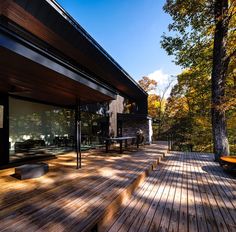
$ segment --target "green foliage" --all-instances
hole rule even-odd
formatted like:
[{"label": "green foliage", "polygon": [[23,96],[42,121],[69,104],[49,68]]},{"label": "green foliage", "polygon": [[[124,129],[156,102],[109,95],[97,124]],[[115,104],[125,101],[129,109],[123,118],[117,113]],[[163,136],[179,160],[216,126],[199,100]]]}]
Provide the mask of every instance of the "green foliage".
[{"label": "green foliage", "polygon": [[143,77],[139,82],[140,86],[146,91],[149,93],[148,98],[148,113],[151,117],[159,122],[158,125],[154,123],[153,128],[153,135],[154,139],[159,139],[157,138],[161,136],[160,135],[164,125],[165,119],[166,99],[164,98],[167,90],[168,90],[171,85],[172,81],[169,81],[168,85],[165,88],[159,95],[155,93],[158,83],[154,80],[153,80],[148,77]]},{"label": "green foliage", "polygon": [[142,79],[138,81],[140,86],[147,92],[150,94],[148,96],[148,113],[152,118],[156,118],[157,117],[160,99],[161,98],[157,95],[153,93],[150,93],[151,92],[156,90],[157,86],[158,83],[154,80],[153,80],[148,77],[143,77]]},{"label": "green foliage", "polygon": [[[205,151],[212,151],[211,104],[211,80],[215,26],[218,19],[214,18],[214,1],[210,0],[167,0],[163,10],[172,17],[173,21],[168,27],[169,33],[163,35],[161,43],[163,47],[169,55],[173,55],[175,59],[175,63],[183,67],[184,71],[178,76],[178,83],[173,87],[170,98],[168,100],[166,108],[166,115],[165,133],[174,133],[175,139],[179,140],[179,144],[186,142],[194,144],[194,150]],[[228,137],[231,147],[231,154],[236,153],[235,145],[236,141],[236,59],[236,1],[229,1],[229,7],[227,19],[229,23],[228,32],[226,40],[227,58],[229,62],[227,73],[224,98],[220,107],[226,112],[228,132]]]}]

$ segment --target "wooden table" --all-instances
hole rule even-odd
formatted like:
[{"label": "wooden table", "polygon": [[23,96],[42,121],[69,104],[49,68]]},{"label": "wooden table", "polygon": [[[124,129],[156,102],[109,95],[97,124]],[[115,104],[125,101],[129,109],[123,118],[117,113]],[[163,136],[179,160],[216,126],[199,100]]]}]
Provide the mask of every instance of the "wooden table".
[{"label": "wooden table", "polygon": [[136,144],[138,149],[138,145],[137,138],[135,137],[130,137],[126,136],[128,137],[123,137],[107,138],[106,141],[106,152],[107,154],[109,150],[109,146],[110,142],[114,141],[119,142],[120,146],[120,153],[123,153],[123,147],[122,145],[124,140],[125,142],[125,146],[127,149],[128,145],[128,140],[136,140]]}]

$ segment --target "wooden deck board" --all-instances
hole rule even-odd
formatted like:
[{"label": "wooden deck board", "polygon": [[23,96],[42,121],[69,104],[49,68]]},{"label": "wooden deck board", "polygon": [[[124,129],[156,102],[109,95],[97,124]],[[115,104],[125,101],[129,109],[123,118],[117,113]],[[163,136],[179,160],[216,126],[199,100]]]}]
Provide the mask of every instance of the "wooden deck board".
[{"label": "wooden deck board", "polygon": [[[138,189],[130,200],[126,207],[121,210],[118,212],[116,217],[120,218],[114,222],[116,223],[112,226],[112,231],[118,231],[121,226],[122,226],[122,222],[126,220],[126,219],[130,214],[133,208],[141,198],[143,193],[145,184],[151,181],[154,186],[154,188],[152,192],[152,195],[154,192],[154,195],[158,192],[159,184],[166,175],[165,176],[166,169],[162,168],[164,169],[160,169],[158,173],[155,172],[151,173],[150,178]],[[147,226],[145,226],[145,224],[149,225],[148,222],[152,221],[153,213],[151,212],[155,206],[155,204],[152,199],[151,205],[146,215],[145,216],[145,221],[142,222],[140,229],[141,231],[145,231]],[[158,178],[154,178],[156,177],[157,174],[158,176]],[[113,224],[111,221],[111,225]],[[149,179],[152,178],[152,180]],[[150,209],[151,207],[151,211]]]},{"label": "wooden deck board", "polygon": [[180,163],[179,166],[179,170],[178,177],[176,180],[176,185],[175,194],[173,202],[173,204],[169,226],[168,230],[174,232],[178,231],[179,223],[179,215],[181,202],[182,184],[183,181],[182,174],[181,172],[183,163]]},{"label": "wooden deck board", "polygon": [[[128,205],[123,206],[121,212],[116,215],[108,229],[109,232],[114,231],[180,231],[197,231],[201,232],[208,231],[236,231],[236,210],[235,206],[236,194],[236,178],[224,172],[218,163],[213,162],[214,158],[212,154],[202,153],[189,153],[173,152],[167,155],[166,160],[153,171],[151,182],[157,186],[154,187],[138,188],[139,194],[135,192]],[[150,178],[146,180],[150,183]],[[155,181],[155,177],[160,181]],[[144,181],[143,186],[147,186]]]},{"label": "wooden deck board", "polygon": [[[165,148],[156,145],[146,147],[145,151],[133,152],[126,152],[122,155],[97,153],[85,154],[83,161],[83,169],[75,170],[75,156],[71,154],[61,156],[56,160],[48,161],[50,168],[49,173],[39,178],[21,181],[9,176],[14,173],[14,169],[0,170],[0,231],[88,231],[98,223],[98,231],[179,231],[204,231],[236,231],[236,178],[224,172],[220,166],[213,161],[213,155],[204,153],[192,153],[172,152],[156,166],[156,164]],[[119,206],[120,210],[116,212]]]},{"label": "wooden deck board", "polygon": [[[136,205],[142,197],[143,195],[146,191],[149,185],[148,181],[146,180],[135,193],[134,195],[129,202],[126,207],[127,209],[125,211],[125,215],[122,215],[123,210],[120,210],[120,213],[119,218],[120,219],[116,220],[116,224],[112,227],[113,229],[113,231],[118,231],[122,225],[123,225],[127,218],[131,214],[132,210]],[[118,217],[118,214],[115,216]]]},{"label": "wooden deck board", "polygon": [[[210,186],[214,186],[214,188],[211,188],[211,193],[214,197],[220,212],[222,216],[224,222],[222,223],[221,221],[221,224],[224,224],[228,231],[233,231],[235,228],[235,226],[234,226],[236,218],[235,219],[235,210],[232,210],[232,205],[226,195],[225,195],[220,187],[223,183],[221,182],[219,183],[216,179],[214,175],[209,175],[209,178],[207,178],[208,185]],[[205,161],[201,162],[205,165],[209,164]]]},{"label": "wooden deck board", "polygon": [[[149,187],[151,187],[145,191],[137,205],[133,208],[132,213],[133,214],[130,214],[128,218],[128,223],[126,220],[126,225],[128,225],[129,229],[129,231],[138,231],[141,226],[143,223],[144,218],[146,215],[150,205],[151,205],[153,194],[150,192],[155,193],[154,185],[158,185],[158,183],[154,180],[159,178],[159,173],[152,172],[154,174],[152,179],[146,180],[149,181],[151,183]],[[136,208],[140,209],[139,210],[139,212],[136,211]]]},{"label": "wooden deck board", "polygon": [[83,154],[82,169],[76,170],[75,153],[60,156],[55,160],[47,161],[49,164],[49,173],[39,178],[21,181],[16,179],[11,176],[14,172],[13,168],[0,171],[0,182],[1,186],[0,191],[0,230],[13,231],[86,231],[92,228],[103,217],[107,214],[106,210],[111,204],[117,200],[117,204],[126,200],[137,186],[144,181],[147,174],[151,171],[151,167],[156,165],[158,159],[164,155],[160,154],[166,149],[166,146],[156,145],[151,146],[146,146],[145,151],[131,152],[124,152],[122,155],[113,153],[107,154],[101,153],[93,153]]},{"label": "wooden deck board", "polygon": [[[164,202],[169,192],[170,187],[167,180],[169,179],[172,174],[170,171],[171,170],[167,170],[166,174],[164,177],[164,178],[160,184],[160,188],[158,190],[156,195],[155,196],[153,204],[151,205],[152,215],[150,222],[147,228],[146,229],[152,228],[151,229],[151,230],[155,230],[158,229],[160,222],[161,217],[164,210]],[[167,161],[171,164],[173,162],[172,159],[171,159]],[[173,165],[169,165],[172,167],[173,169]],[[160,218],[158,215],[160,212]],[[165,199],[162,198],[164,197]]]},{"label": "wooden deck board", "polygon": [[[139,231],[148,231],[149,229],[153,224],[154,216],[156,212],[158,205],[160,204],[163,193],[163,191],[167,185],[167,181],[169,177],[170,173],[170,169],[174,167],[174,165],[170,165],[170,167],[167,166],[163,167],[164,171],[163,173],[163,177],[161,178],[159,183],[156,189],[157,189],[154,195],[154,197],[151,204],[150,205],[146,215],[143,215],[144,219],[141,225],[140,226]],[[169,159],[168,162],[172,162],[172,159]],[[169,172],[169,175],[166,174],[168,174]],[[159,177],[158,178],[159,180]]]},{"label": "wooden deck board", "polygon": [[198,171],[196,165],[197,165],[196,162],[191,162],[193,163],[191,166],[191,172],[193,183],[193,188],[195,199],[196,216],[197,220],[198,230],[203,232],[207,232],[208,231],[206,219],[206,216],[203,204],[201,192],[200,192],[198,184],[197,173]]},{"label": "wooden deck board", "polygon": [[[173,162],[173,166],[172,170],[173,174],[170,176],[169,177],[169,183],[170,187],[167,199],[166,200],[165,206],[161,219],[159,226],[159,231],[167,231],[169,227],[170,223],[170,220],[172,215],[174,203],[175,196],[177,187],[177,181],[179,177],[180,173],[179,172],[180,168],[176,161],[176,159],[174,163]],[[177,224],[176,226],[178,226]]]}]

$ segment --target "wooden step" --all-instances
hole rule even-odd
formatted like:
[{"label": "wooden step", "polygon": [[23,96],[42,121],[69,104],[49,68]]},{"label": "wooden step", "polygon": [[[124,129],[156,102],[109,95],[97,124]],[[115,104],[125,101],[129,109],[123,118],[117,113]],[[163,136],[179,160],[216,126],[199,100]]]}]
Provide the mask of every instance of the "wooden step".
[{"label": "wooden step", "polygon": [[145,179],[157,165],[166,152],[163,150],[157,151],[155,147],[151,146],[142,151],[124,154],[122,156],[115,154],[103,155],[99,156],[99,153],[84,155],[83,168],[79,170],[74,169],[74,160],[71,155],[65,156],[61,156],[56,160],[49,161],[49,172],[45,175],[36,179],[22,181],[10,178],[11,170],[7,170],[0,175],[1,193],[0,198],[1,202],[0,209],[0,230],[12,230],[21,231],[28,230],[33,231],[37,230],[50,231],[88,231],[95,227],[103,226],[110,220],[120,207],[123,204],[128,201],[134,191],[143,183]]}]

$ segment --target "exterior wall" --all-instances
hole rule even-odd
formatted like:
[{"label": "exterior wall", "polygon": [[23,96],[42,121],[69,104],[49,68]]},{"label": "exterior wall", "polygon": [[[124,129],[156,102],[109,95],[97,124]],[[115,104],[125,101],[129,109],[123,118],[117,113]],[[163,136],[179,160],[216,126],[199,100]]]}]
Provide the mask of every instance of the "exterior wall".
[{"label": "exterior wall", "polygon": [[[0,108],[4,107],[3,122],[3,129],[0,124],[0,165],[9,162],[9,145],[14,146],[13,142],[9,144],[9,105],[8,92],[14,92],[16,95],[19,87],[19,92],[23,91],[25,98],[54,105],[61,105],[61,107],[68,107],[77,106],[77,101],[79,98],[81,103],[90,102],[103,102],[115,99],[118,91],[128,98],[136,101],[134,105],[137,110],[131,113],[147,114],[147,94],[133,80],[110,56],[94,39],[82,29],[67,13],[55,4],[50,4],[46,1],[40,1],[39,5],[37,1],[24,1],[20,0],[16,1],[6,0],[4,6],[4,10],[0,12],[0,23],[0,27],[5,29],[0,34],[4,39],[0,46],[4,48],[3,59],[4,62],[0,62],[3,73],[1,83],[3,92],[0,96]],[[116,136],[118,126],[117,113],[124,113],[124,98],[118,95],[116,100],[110,102],[109,123],[109,132]],[[50,131],[52,127],[44,112],[38,113],[40,118],[41,131],[33,129],[25,126],[27,122],[21,123],[22,127],[18,130],[27,132],[21,136],[23,141],[23,135],[27,139],[31,131],[40,134],[36,136],[46,135],[51,138]],[[11,116],[14,110],[23,110],[23,114],[30,113],[32,103],[27,103],[24,108],[17,107],[10,102],[11,112]],[[51,20],[45,19],[45,14],[48,10],[55,13],[49,15]],[[74,127],[70,127],[71,131],[66,132],[62,136],[73,134]],[[11,134],[17,134],[16,128],[12,123]],[[10,61],[13,57],[17,65],[4,61]],[[106,65],[102,67],[96,63],[99,60]],[[16,79],[16,81],[11,81],[12,74]],[[107,120],[106,123],[106,135],[107,133]],[[136,128],[132,130],[136,134]],[[51,145],[49,139],[47,145]],[[28,41],[26,46],[24,40]],[[15,120],[17,124],[20,120]],[[59,123],[60,128],[63,125]],[[36,13],[35,6],[38,10]],[[23,18],[27,20],[20,20]]]},{"label": "exterior wall", "polygon": [[142,120],[127,120],[122,122],[122,135],[125,136],[136,136],[136,132],[140,129],[143,131],[144,135],[144,142],[150,144],[152,141],[152,132],[151,119],[144,119]]},{"label": "exterior wall", "polygon": [[8,95],[6,94],[0,94],[0,105],[2,110],[1,115],[2,122],[0,123],[2,124],[0,128],[0,165],[7,164],[9,161],[9,140],[8,142],[9,134],[9,120],[8,122],[9,114],[9,104]]},{"label": "exterior wall", "polygon": [[[131,119],[121,120],[119,126],[120,127],[121,125],[122,129],[122,136],[136,136],[136,132],[140,129],[144,132],[145,143],[151,143],[152,141],[152,121],[149,117],[145,119]],[[110,102],[109,107],[109,135],[115,137],[119,135],[117,135],[118,123],[118,119],[117,114],[121,114],[124,113],[124,97],[117,95],[117,99]],[[137,114],[140,113],[141,108],[143,111],[144,115],[147,115],[146,109],[145,107],[141,107],[138,101],[139,111]],[[146,99],[143,99],[142,104],[142,106],[146,106]]]},{"label": "exterior wall", "polygon": [[147,97],[143,97],[142,99],[137,99],[136,102],[138,106],[138,113],[141,114],[147,115],[148,113],[148,96],[145,96]]},{"label": "exterior wall", "polygon": [[123,113],[124,109],[124,103],[123,105],[124,99],[122,96],[118,95],[117,94],[117,99],[112,101],[111,102],[109,105],[109,135],[113,134],[116,138],[117,134],[117,113]]}]

